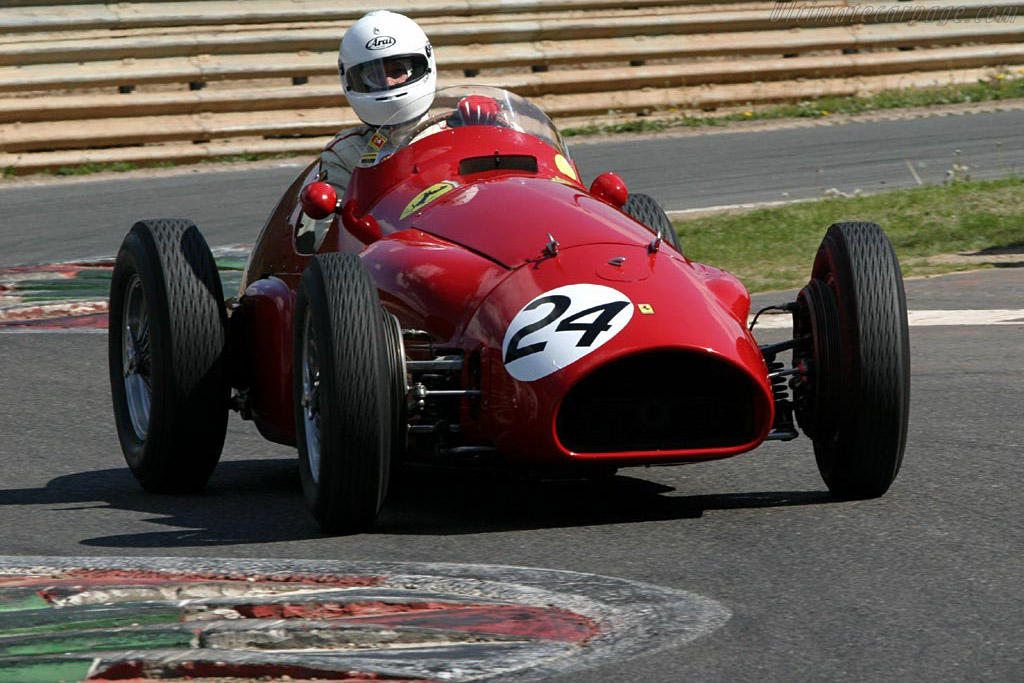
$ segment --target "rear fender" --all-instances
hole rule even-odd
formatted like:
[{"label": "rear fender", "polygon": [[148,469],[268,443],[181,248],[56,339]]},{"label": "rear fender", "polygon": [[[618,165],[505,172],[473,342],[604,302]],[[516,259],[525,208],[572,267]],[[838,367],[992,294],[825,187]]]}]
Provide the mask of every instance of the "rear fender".
[{"label": "rear fender", "polygon": [[281,279],[271,276],[252,282],[246,289],[235,315],[242,318],[236,329],[240,329],[243,341],[241,345],[243,372],[248,388],[253,418],[261,434],[269,440],[288,445],[295,445],[295,432],[293,406],[293,381],[292,358],[295,292]]}]

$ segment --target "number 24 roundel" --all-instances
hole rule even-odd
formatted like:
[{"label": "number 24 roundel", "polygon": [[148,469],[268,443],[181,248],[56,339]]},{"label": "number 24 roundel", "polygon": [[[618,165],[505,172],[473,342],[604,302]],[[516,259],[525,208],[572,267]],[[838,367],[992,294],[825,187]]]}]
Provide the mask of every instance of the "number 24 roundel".
[{"label": "number 24 roundel", "polygon": [[506,331],[502,351],[505,367],[511,376],[521,381],[537,380],[569,365],[595,350],[618,334],[632,318],[634,306],[624,294],[610,287],[592,284],[574,284],[548,291],[529,302],[516,314]]}]

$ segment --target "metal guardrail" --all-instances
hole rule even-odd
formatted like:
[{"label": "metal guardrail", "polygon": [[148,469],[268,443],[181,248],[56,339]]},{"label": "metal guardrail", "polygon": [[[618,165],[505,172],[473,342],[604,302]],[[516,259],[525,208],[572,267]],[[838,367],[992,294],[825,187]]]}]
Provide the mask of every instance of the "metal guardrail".
[{"label": "metal guardrail", "polygon": [[[1024,0],[959,0],[960,17],[911,22],[949,5],[918,0],[890,4],[893,14],[871,19],[855,1],[772,4],[734,0],[712,4],[659,0],[416,0],[402,9],[420,17],[436,45],[442,84],[463,83],[471,76],[531,97],[557,119],[740,105],[968,82],[991,75],[993,67],[1024,65],[1024,21],[1012,21],[1024,11]],[[335,130],[356,123],[336,84],[336,42],[361,3],[338,0],[239,0],[232,2],[157,2],[102,5],[50,0],[43,6],[20,0],[21,6],[0,10],[0,166],[21,173],[86,163],[185,161],[243,154],[315,152]],[[62,22],[40,21],[33,32],[23,28],[31,17],[63,13]],[[457,6],[461,15],[441,20],[437,14]],[[325,21],[308,23],[309,11],[323,12]],[[109,25],[97,29],[97,16]],[[121,23],[109,24],[111,11]]]}]

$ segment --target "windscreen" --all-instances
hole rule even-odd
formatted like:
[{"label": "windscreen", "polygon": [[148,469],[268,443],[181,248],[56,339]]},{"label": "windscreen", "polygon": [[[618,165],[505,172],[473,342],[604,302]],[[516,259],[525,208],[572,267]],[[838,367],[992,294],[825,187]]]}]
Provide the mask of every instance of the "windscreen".
[{"label": "windscreen", "polygon": [[372,135],[361,165],[373,165],[409,145],[434,133],[458,127],[480,125],[507,128],[539,138],[568,159],[569,153],[557,129],[543,111],[520,96],[499,88],[484,86],[456,86],[438,90],[433,96],[433,103],[426,113],[410,122],[404,112],[418,110],[415,99],[401,109]]}]

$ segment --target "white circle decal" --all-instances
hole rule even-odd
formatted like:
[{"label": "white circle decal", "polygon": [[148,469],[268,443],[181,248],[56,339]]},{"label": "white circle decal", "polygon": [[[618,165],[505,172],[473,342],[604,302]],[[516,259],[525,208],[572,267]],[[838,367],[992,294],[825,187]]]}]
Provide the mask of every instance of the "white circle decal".
[{"label": "white circle decal", "polygon": [[607,286],[591,284],[574,284],[548,291],[529,302],[517,313],[507,329],[503,342],[502,355],[505,366],[511,376],[521,381],[537,380],[569,365],[595,350],[619,333],[632,318],[634,306],[628,297],[617,290]]}]

